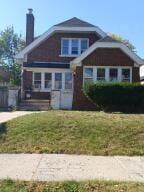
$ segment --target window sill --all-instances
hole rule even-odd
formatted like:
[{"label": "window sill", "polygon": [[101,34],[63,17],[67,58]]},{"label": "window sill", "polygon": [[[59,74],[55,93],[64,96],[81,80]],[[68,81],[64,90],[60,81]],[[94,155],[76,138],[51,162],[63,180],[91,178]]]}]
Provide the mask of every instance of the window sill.
[{"label": "window sill", "polygon": [[70,92],[74,90],[72,89],[43,89],[37,90],[39,89],[33,89],[33,92],[46,92],[59,91],[70,91]]},{"label": "window sill", "polygon": [[61,57],[77,57],[81,55],[79,55],[58,55]]}]

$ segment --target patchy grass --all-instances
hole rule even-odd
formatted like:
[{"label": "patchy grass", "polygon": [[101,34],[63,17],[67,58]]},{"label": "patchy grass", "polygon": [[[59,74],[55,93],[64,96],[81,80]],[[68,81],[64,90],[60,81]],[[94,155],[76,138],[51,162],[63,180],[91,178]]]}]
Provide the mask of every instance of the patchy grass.
[{"label": "patchy grass", "polygon": [[144,190],[144,183],[121,182],[103,181],[94,181],[78,182],[74,181],[56,182],[50,182],[46,183],[42,182],[23,182],[17,181],[15,182],[10,180],[6,180],[4,181],[0,181],[0,192],[143,192]]},{"label": "patchy grass", "polygon": [[13,120],[3,124],[0,129],[0,153],[53,153],[76,154],[103,155],[144,155],[144,115],[122,114],[110,114],[102,112],[90,112],[68,111],[47,111],[49,112],[36,113],[17,118]]}]

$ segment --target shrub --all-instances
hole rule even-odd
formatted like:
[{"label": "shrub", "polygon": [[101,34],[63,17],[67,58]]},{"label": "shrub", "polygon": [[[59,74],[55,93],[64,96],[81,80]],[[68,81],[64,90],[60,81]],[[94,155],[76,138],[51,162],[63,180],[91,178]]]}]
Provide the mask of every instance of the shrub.
[{"label": "shrub", "polygon": [[144,111],[144,86],[139,84],[121,83],[98,83],[96,84],[86,84],[84,87],[84,92],[87,97],[91,100],[101,109],[107,111],[116,111],[135,112],[140,112]]}]

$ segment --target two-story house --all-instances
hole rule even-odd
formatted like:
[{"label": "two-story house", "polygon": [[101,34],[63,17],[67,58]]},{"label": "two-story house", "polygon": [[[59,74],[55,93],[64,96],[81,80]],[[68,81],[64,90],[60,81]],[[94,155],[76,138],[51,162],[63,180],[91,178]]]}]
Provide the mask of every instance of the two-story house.
[{"label": "two-story house", "polygon": [[17,62],[22,65],[22,98],[27,100],[26,92],[28,89],[32,90],[29,97],[32,99],[45,100],[50,100],[52,108],[83,109],[88,110],[95,109],[95,105],[88,100],[82,90],[84,82],[114,82],[116,81],[121,82],[126,81],[131,83],[140,81],[139,72],[139,68],[144,62],[137,54],[133,52],[125,45],[112,39],[98,27],[75,17],[71,19],[55,25],[50,28],[50,29],[40,36],[36,38],[34,36],[34,17],[31,9],[29,9],[29,13],[27,14],[26,33],[26,46],[16,57]]}]

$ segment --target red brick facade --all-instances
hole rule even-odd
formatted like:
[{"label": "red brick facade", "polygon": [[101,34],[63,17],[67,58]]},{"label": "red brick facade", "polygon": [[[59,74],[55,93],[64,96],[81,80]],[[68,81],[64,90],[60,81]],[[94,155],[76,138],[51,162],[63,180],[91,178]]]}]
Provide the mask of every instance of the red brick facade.
[{"label": "red brick facade", "polygon": [[95,42],[98,40],[99,40],[99,36],[95,33],[55,33],[33,50],[29,53],[28,58],[28,63],[32,62],[33,61],[51,62],[60,62],[69,63],[72,59],[73,61],[74,57],[61,57],[61,39],[64,38],[88,38],[89,40],[89,46],[90,46]]},{"label": "red brick facade", "polygon": [[[74,78],[74,82],[73,103],[73,109],[89,110],[93,110],[97,107],[90,101],[86,97],[83,93],[82,89],[83,83],[83,66],[131,66],[132,68],[132,81],[134,82],[138,82],[140,81],[139,72],[139,68],[134,67],[134,63],[132,59],[131,59],[124,53],[119,49],[115,48],[107,49],[109,48],[98,48],[86,58],[82,61],[82,66],[80,67],[76,67]],[[91,45],[99,39],[99,38],[96,33],[55,33],[28,54],[28,63],[30,63],[34,61],[47,62],[60,62],[69,63],[72,59],[73,61],[74,57],[61,57],[61,38],[89,38],[89,45]],[[24,89],[25,89],[32,86],[32,72],[24,71],[23,78],[23,83]],[[43,92],[39,92],[41,93],[32,93],[32,97],[35,99],[47,99],[50,97],[49,93]]]},{"label": "red brick facade", "polygon": [[83,60],[82,65],[81,67],[76,67],[75,75],[74,80],[74,85],[73,104],[73,109],[92,110],[96,108],[96,107],[92,102],[87,99],[82,90],[83,80],[83,66],[131,66],[132,68],[132,81],[135,82],[140,82],[139,72],[139,68],[135,68],[134,66],[134,62],[125,54],[119,49],[112,49],[101,48],[97,49],[91,54],[86,58]]},{"label": "red brick facade", "polygon": [[[74,59],[74,57],[61,57],[61,39],[64,38],[88,38],[89,40],[89,46],[90,46],[99,39],[99,36],[95,33],[55,33],[33,50],[28,54],[28,63],[30,63],[34,61],[47,62],[61,62],[68,63]],[[32,87],[32,72],[24,71],[23,76],[23,86],[24,90],[28,87]],[[32,98],[35,99],[44,99],[49,98],[49,94],[45,93],[47,92],[42,92],[40,93],[32,93]]]}]

